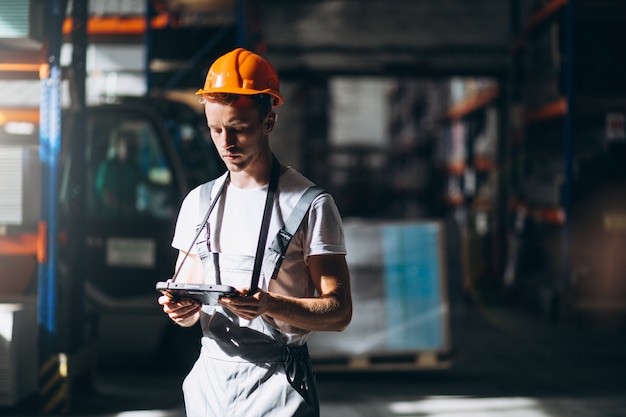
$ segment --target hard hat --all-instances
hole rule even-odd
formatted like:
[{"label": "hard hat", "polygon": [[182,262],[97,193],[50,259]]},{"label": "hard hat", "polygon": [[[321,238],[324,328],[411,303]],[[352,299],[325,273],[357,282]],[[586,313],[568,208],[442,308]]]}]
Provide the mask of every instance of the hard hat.
[{"label": "hard hat", "polygon": [[267,94],[272,95],[272,106],[277,107],[285,101],[279,92],[279,82],[277,74],[272,65],[262,57],[243,48],[238,48],[216,59],[208,71],[204,87],[196,92],[197,95],[212,93],[229,93],[246,95]]}]

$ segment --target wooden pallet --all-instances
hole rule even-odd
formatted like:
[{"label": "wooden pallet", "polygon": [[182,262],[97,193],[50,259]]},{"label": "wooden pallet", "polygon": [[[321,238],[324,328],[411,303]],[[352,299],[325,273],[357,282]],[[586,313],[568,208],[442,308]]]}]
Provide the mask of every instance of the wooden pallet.
[{"label": "wooden pallet", "polygon": [[418,352],[397,354],[376,354],[315,357],[311,358],[315,372],[358,371],[393,371],[404,370],[408,371],[415,370],[438,370],[447,369],[450,365],[451,361],[449,355],[443,352],[433,351],[422,351]]}]

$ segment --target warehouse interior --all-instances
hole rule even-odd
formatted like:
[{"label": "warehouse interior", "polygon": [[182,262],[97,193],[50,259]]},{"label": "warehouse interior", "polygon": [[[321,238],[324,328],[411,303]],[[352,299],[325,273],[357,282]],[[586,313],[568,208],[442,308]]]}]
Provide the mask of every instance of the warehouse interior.
[{"label": "warehouse interior", "polygon": [[[65,0],[0,0],[0,354],[0,402],[0,415],[184,416],[180,384],[197,355],[199,330],[170,327],[156,303],[155,283],[172,273],[175,254],[169,246],[178,205],[189,189],[218,175],[222,167],[206,145],[211,143],[197,95],[211,62],[234,47],[245,47],[265,57],[276,67],[285,104],[276,109],[279,119],[271,138],[275,156],[332,193],[344,221],[355,312],[351,326],[340,334],[314,334],[309,343],[319,384],[322,416],[463,416],[588,417],[622,415],[626,409],[626,331],[626,125],[626,55],[621,41],[626,33],[626,4],[621,0]],[[151,155],[170,166],[150,166],[162,189],[142,200],[143,217],[113,220],[102,217],[90,192],[99,159],[108,153],[105,133],[131,128],[154,132]],[[129,253],[142,259],[133,265]]]}]

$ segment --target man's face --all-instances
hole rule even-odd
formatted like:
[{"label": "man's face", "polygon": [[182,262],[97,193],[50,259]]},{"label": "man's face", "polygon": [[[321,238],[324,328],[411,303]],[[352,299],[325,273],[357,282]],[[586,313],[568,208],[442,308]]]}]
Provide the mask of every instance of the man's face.
[{"label": "man's face", "polygon": [[260,158],[265,156],[269,149],[268,141],[271,128],[266,122],[267,117],[262,121],[259,114],[251,99],[243,97],[231,104],[225,104],[209,101],[205,102],[205,114],[212,139],[221,157],[230,171],[236,172],[244,170]]}]

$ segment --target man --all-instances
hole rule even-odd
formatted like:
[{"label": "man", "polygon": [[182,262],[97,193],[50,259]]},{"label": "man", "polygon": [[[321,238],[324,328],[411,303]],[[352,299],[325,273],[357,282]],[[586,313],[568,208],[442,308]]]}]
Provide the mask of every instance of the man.
[{"label": "man", "polygon": [[113,214],[124,215],[136,213],[136,196],[138,187],[144,177],[137,161],[138,141],[138,136],[134,132],[122,131],[117,139],[114,157],[105,159],[100,165],[97,172],[95,187],[97,192],[101,199],[102,211],[109,215]]},{"label": "man", "polygon": [[[332,197],[324,192],[313,200],[277,271],[265,263],[258,275],[258,291],[250,290],[254,266],[272,178],[278,177],[275,199],[272,205],[267,244],[273,240],[305,191],[313,184],[294,169],[279,164],[270,150],[269,139],[277,118],[273,108],[283,103],[276,71],[261,57],[240,47],[218,58],[209,70],[204,88],[199,90],[213,141],[228,170],[213,186],[209,200],[217,202],[205,227],[201,224],[209,201],[202,201],[201,186],[190,192],[182,204],[172,245],[179,250],[176,281],[182,282],[230,285],[238,289],[239,297],[221,297],[217,306],[199,304],[188,300],[175,301],[163,295],[158,299],[164,311],[175,323],[187,327],[200,321],[203,333],[200,357],[183,383],[187,416],[319,416],[319,407],[315,383],[305,342],[311,331],[342,331],[349,323],[353,314],[342,222]],[[192,243],[199,227],[204,227],[199,244]]]}]

